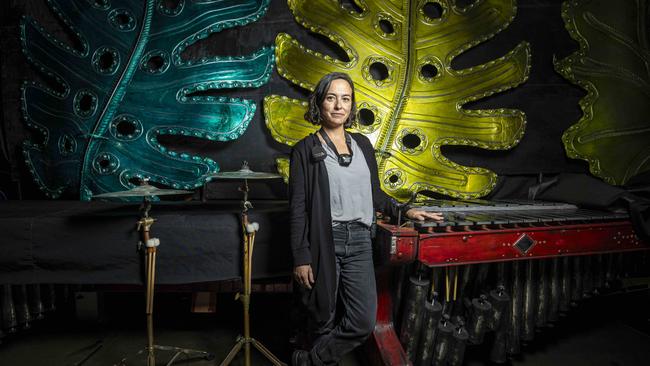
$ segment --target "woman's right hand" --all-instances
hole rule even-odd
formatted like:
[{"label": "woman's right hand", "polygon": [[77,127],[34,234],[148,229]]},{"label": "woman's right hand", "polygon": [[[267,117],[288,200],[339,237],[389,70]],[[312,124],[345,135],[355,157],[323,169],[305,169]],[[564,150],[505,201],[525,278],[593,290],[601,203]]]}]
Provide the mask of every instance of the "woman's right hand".
[{"label": "woman's right hand", "polygon": [[314,282],[314,277],[310,263],[305,265],[301,265],[294,268],[294,277],[299,285],[308,289],[311,289]]}]

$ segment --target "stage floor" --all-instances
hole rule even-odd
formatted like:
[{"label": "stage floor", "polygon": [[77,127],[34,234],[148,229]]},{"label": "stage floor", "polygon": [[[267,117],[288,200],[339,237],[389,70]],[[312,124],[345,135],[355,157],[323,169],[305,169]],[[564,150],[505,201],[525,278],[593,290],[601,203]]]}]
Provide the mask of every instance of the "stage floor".
[{"label": "stage floor", "polygon": [[[586,300],[553,327],[544,329],[538,333],[535,340],[524,348],[524,354],[510,361],[511,365],[533,366],[552,365],[594,366],[624,365],[628,366],[647,365],[650,358],[650,325],[648,321],[649,293],[645,292]],[[102,322],[97,322],[85,309],[73,314],[70,310],[51,314],[44,320],[36,322],[31,330],[7,337],[0,346],[0,364],[28,366],[37,365],[75,365],[89,355],[95,347],[102,345],[82,365],[86,366],[113,365],[126,355],[131,355],[129,365],[143,365],[132,356],[145,344],[145,339],[142,295],[138,293],[108,293],[104,295]],[[230,294],[219,294],[217,298],[216,313],[204,314],[190,313],[191,295],[176,293],[160,293],[156,299],[156,344],[173,345],[209,351],[215,354],[215,361],[196,360],[179,363],[190,365],[216,365],[226,356],[241,329],[240,318],[241,310]],[[263,343],[282,360],[289,361],[291,350],[289,340],[291,333],[291,294],[255,294],[252,304],[252,336]],[[469,346],[464,363],[469,366],[488,365],[489,346]],[[346,356],[341,366],[366,365],[362,348],[357,354]],[[253,351],[253,365],[267,365],[259,353]],[[232,365],[243,365],[243,359],[239,356]],[[77,320],[88,316],[91,320]],[[167,358],[159,357],[161,363]]]}]

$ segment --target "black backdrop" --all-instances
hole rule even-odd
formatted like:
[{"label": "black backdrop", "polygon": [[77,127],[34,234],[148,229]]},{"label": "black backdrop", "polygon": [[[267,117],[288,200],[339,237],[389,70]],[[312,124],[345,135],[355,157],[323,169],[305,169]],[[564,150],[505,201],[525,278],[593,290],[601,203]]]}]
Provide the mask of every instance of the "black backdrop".
[{"label": "black backdrop", "polygon": [[[464,165],[487,167],[503,176],[533,176],[542,173],[574,172],[587,173],[587,163],[567,158],[561,141],[561,133],[581,117],[578,100],[585,95],[583,90],[570,84],[554,71],[552,61],[554,57],[563,58],[576,50],[578,44],[570,39],[561,17],[561,0],[519,0],[517,17],[510,26],[492,39],[470,50],[456,59],[453,67],[463,68],[482,63],[504,55],[522,41],[531,43],[532,57],[531,72],[528,81],[518,88],[473,103],[466,108],[516,108],[525,111],[528,121],[525,136],[517,147],[507,151],[486,151],[474,148],[458,147],[444,147],[442,152],[452,160]],[[0,4],[0,16],[2,20],[0,61],[2,74],[0,148],[6,152],[7,158],[0,154],[0,190],[11,198],[43,199],[25,168],[20,150],[21,143],[31,134],[23,125],[20,110],[20,84],[25,79],[42,79],[27,63],[20,50],[19,23],[21,15],[30,15],[63,40],[71,41],[60,23],[47,7],[45,0],[2,0]],[[220,143],[188,138],[170,138],[164,142],[174,148],[211,157],[221,164],[222,170],[237,170],[243,160],[248,160],[255,171],[274,171],[274,157],[288,153],[289,148],[274,141],[265,127],[262,109],[262,101],[265,95],[276,94],[303,99],[307,93],[280,77],[275,70],[269,83],[257,89],[237,89],[215,94],[252,99],[257,102],[258,110],[244,135],[232,142]],[[285,0],[272,0],[268,12],[256,23],[215,34],[188,49],[184,56],[190,58],[212,55],[244,55],[271,44],[279,32],[289,33],[308,47],[336,57],[338,50],[325,39],[307,31],[295,22]],[[252,192],[253,198],[286,198],[286,188],[282,182],[259,184]],[[231,197],[236,194],[235,185],[223,184],[211,184],[208,189],[208,198]]]}]

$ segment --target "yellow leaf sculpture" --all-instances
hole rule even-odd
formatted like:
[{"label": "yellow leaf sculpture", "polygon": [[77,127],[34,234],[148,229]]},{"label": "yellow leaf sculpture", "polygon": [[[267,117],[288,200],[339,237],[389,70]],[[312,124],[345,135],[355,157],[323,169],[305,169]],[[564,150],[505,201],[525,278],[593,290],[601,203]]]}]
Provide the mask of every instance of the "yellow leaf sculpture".
[{"label": "yellow leaf sculpture", "polygon": [[[355,83],[360,122],[355,128],[369,137],[376,150],[383,190],[399,199],[406,199],[413,192],[427,190],[462,198],[475,198],[489,193],[496,183],[496,174],[483,168],[461,166],[444,157],[440,151],[442,145],[462,145],[490,149],[507,149],[517,144],[524,132],[525,116],[521,111],[508,109],[486,110],[468,110],[461,108],[464,104],[513,87],[525,81],[529,73],[530,53],[528,44],[524,42],[502,57],[484,64],[460,70],[451,67],[453,59],[468,49],[488,39],[505,28],[516,15],[515,0],[480,0],[467,7],[457,7],[454,1],[394,0],[355,0],[361,13],[342,5],[336,0],[289,0],[288,4],[297,21],[309,30],[323,35],[335,42],[348,54],[349,62],[338,60],[306,48],[286,33],[276,37],[277,69],[282,76],[303,88],[311,90],[324,74],[336,71],[349,73]],[[317,128],[303,119],[307,102],[274,95],[264,100],[267,127],[277,141],[291,145]],[[278,161],[278,165],[287,171],[286,161]]]},{"label": "yellow leaf sculpture", "polygon": [[586,160],[589,164],[591,173],[611,184],[624,184],[632,177],[640,173],[650,171],[650,84],[650,46],[648,26],[648,0],[605,1],[568,1],[563,4],[562,14],[569,33],[580,45],[579,51],[555,63],[556,70],[569,80],[587,90],[588,94],[579,102],[584,114],[577,123],[564,132],[563,140],[568,157]]}]

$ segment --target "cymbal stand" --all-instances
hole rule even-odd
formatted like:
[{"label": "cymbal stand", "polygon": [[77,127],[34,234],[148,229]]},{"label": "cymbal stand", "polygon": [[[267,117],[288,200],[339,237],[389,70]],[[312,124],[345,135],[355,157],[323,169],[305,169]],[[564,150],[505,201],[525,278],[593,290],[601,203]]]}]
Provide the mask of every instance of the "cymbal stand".
[{"label": "cymbal stand", "polygon": [[[144,245],[145,255],[145,260],[146,286],[145,293],[146,301],[145,308],[147,324],[147,345],[144,350],[140,350],[137,354],[147,353],[146,362],[147,366],[156,366],[156,355],[155,350],[175,352],[165,365],[170,366],[182,355],[188,357],[202,357],[208,360],[214,359],[214,355],[208,352],[178,347],[172,346],[163,346],[154,344],[153,315],[156,256],[157,248],[160,243],[159,239],[150,237],[150,228],[156,220],[148,214],[151,209],[151,200],[145,196],[141,208],[142,216],[137,223],[137,229],[141,234],[142,242],[140,242],[139,249]],[[123,366],[127,365],[126,358],[123,358],[118,365]]]},{"label": "cymbal stand", "polygon": [[251,366],[251,361],[250,346],[251,344],[271,362],[274,366],[287,366],[274,355],[261,343],[250,336],[250,319],[249,314],[251,291],[252,259],[255,235],[259,228],[258,222],[249,222],[248,215],[248,210],[253,207],[248,198],[249,189],[247,179],[244,179],[244,185],[238,189],[245,195],[242,204],[241,221],[243,233],[243,278],[242,280],[243,292],[236,295],[235,299],[242,302],[243,308],[244,336],[238,336],[235,344],[220,366],[225,366],[229,365],[240,350],[244,347],[245,361],[245,366]]}]

